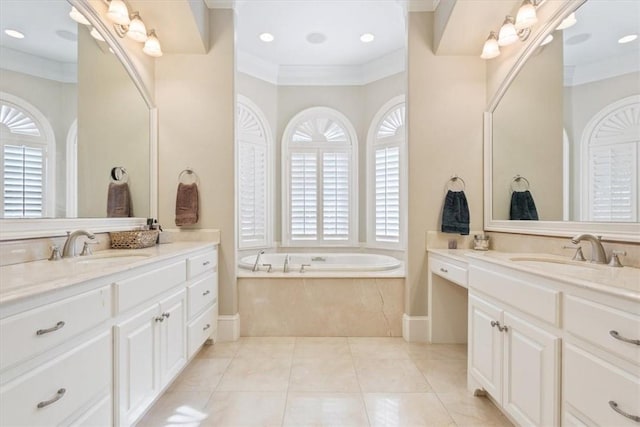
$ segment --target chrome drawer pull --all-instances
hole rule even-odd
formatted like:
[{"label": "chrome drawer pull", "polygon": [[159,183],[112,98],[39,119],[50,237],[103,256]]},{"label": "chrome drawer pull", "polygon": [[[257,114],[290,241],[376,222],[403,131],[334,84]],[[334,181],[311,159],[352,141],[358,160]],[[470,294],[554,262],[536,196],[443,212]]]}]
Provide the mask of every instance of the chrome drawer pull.
[{"label": "chrome drawer pull", "polygon": [[444,268],[440,268],[440,271],[444,273],[448,273],[448,270]]},{"label": "chrome drawer pull", "polygon": [[203,327],[203,331],[205,331],[211,327],[211,326],[210,324],[206,324],[206,325],[207,326]]},{"label": "chrome drawer pull", "polygon": [[618,340],[632,344],[639,345],[640,345],[640,340],[638,339],[633,339],[622,337],[617,331],[613,330],[609,331],[609,333],[612,337]]},{"label": "chrome drawer pull", "polygon": [[154,318],[155,322],[162,322],[164,321],[164,317],[160,316],[158,316]]},{"label": "chrome drawer pull", "polygon": [[65,322],[63,321],[59,321],[56,325],[50,328],[37,330],[36,333],[38,335],[42,335],[59,330],[60,329],[65,326]]},{"label": "chrome drawer pull", "polygon": [[490,323],[492,327],[497,327],[500,332],[504,332],[508,331],[508,327],[506,326],[501,326],[499,322],[497,321],[491,321],[491,323]]},{"label": "chrome drawer pull", "polygon": [[49,400],[40,402],[37,404],[37,408],[40,409],[50,405],[56,402],[62,398],[66,392],[66,389],[62,388],[57,391],[57,395],[53,398]]},{"label": "chrome drawer pull", "polygon": [[202,263],[202,266],[206,266],[210,264],[211,261],[206,261]]},{"label": "chrome drawer pull", "polygon": [[627,413],[618,407],[618,404],[614,401],[609,401],[609,405],[614,411],[623,416],[636,422],[640,423],[640,416],[634,415]]},{"label": "chrome drawer pull", "polygon": [[203,292],[202,296],[206,296],[206,295],[210,294],[210,290],[205,290],[207,291]]},{"label": "chrome drawer pull", "polygon": [[162,312],[162,317],[167,318],[171,317],[170,316],[170,313],[168,312],[164,312],[163,314]]}]

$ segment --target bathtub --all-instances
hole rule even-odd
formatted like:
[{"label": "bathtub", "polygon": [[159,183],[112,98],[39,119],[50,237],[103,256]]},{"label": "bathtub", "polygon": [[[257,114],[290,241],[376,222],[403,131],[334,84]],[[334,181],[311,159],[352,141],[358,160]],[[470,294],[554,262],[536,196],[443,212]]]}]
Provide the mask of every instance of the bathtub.
[{"label": "bathtub", "polygon": [[[377,254],[359,253],[265,253],[260,256],[259,272],[252,272],[257,255],[245,256],[239,260],[240,277],[257,275],[270,277],[277,276],[284,277],[302,275],[309,277],[373,277],[377,276],[390,277],[404,277],[403,262],[390,256]],[[285,256],[289,256],[288,273],[283,272]],[[269,263],[272,271],[267,272]]]}]

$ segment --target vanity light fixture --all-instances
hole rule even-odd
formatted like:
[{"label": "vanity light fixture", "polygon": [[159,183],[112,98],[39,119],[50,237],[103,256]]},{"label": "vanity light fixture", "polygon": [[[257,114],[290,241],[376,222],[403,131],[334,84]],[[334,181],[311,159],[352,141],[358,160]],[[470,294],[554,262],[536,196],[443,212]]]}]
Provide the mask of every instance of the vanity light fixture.
[{"label": "vanity light fixture", "polygon": [[552,42],[554,38],[552,34],[548,34],[542,42],[540,46],[544,46]]},{"label": "vanity light fixture", "polygon": [[499,47],[509,46],[519,40],[526,41],[531,33],[531,27],[538,22],[537,13],[536,9],[542,4],[544,0],[524,0],[518,10],[515,18],[507,14],[498,33],[491,31],[484,44],[481,56],[484,59],[489,59],[497,57],[500,53]]},{"label": "vanity light fixture", "polygon": [[618,41],[619,44],[625,44],[633,41],[637,39],[639,35],[635,34],[630,34],[620,38]]},{"label": "vanity light fixture", "polygon": [[517,30],[521,30],[525,28],[529,28],[537,23],[538,21],[536,10],[534,5],[531,0],[524,0],[522,4],[517,13],[514,26]]},{"label": "vanity light fixture", "polygon": [[140,16],[138,12],[133,12],[130,18],[131,20],[126,33],[126,36],[135,41],[143,43],[147,41],[147,32],[146,27]]},{"label": "vanity light fixture", "polygon": [[500,30],[499,29],[498,42],[499,46],[507,46],[514,43],[518,40],[518,32],[514,24],[514,19],[511,15],[507,15]]},{"label": "vanity light fixture", "polygon": [[69,13],[69,15],[74,21],[83,25],[90,25],[90,23],[76,8],[72,6],[71,10]]},{"label": "vanity light fixture", "polygon": [[558,26],[555,30],[563,30],[568,28],[576,24],[577,20],[575,16],[575,13],[572,13],[564,19]]},{"label": "vanity light fixture", "polygon": [[129,25],[130,21],[129,12],[127,7],[123,0],[111,0],[109,4],[107,15],[110,20],[117,24],[122,25]]},{"label": "vanity light fixture", "polygon": [[151,29],[149,33],[146,40],[143,48],[143,52],[148,55],[154,57],[160,57],[163,55],[159,41],[156,35],[155,30]]},{"label": "vanity light fixture", "polygon": [[371,33],[365,33],[360,36],[360,41],[364,43],[369,43],[375,40],[375,35]]},{"label": "vanity light fixture", "polygon": [[95,39],[104,42],[105,40],[101,34],[97,31],[95,27],[92,27],[90,31],[90,35]]},{"label": "vanity light fixture", "polygon": [[491,31],[483,47],[483,50],[481,56],[482,59],[490,59],[496,57],[500,55],[500,51],[497,37],[495,32]]},{"label": "vanity light fixture", "polygon": [[259,35],[260,40],[266,43],[270,43],[270,42],[274,41],[275,38],[272,33],[264,32]]},{"label": "vanity light fixture", "polygon": [[10,37],[18,39],[22,39],[25,37],[24,34],[16,30],[10,29],[5,29],[4,31],[6,35],[10,36]]},{"label": "vanity light fixture", "polygon": [[138,11],[129,14],[129,10],[124,0],[109,0],[109,7],[107,13],[107,17],[112,21],[115,32],[121,38],[127,37],[139,43],[144,43],[143,52],[148,55],[154,57],[159,57],[163,55],[159,39],[154,30],[147,32],[146,26]]}]

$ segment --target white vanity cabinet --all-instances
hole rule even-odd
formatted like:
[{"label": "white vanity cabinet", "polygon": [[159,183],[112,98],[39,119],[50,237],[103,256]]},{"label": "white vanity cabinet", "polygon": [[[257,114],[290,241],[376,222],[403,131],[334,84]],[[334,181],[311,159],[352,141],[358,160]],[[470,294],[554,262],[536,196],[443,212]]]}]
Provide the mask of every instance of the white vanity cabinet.
[{"label": "white vanity cabinet", "polygon": [[218,271],[217,252],[216,251],[192,257],[187,260],[187,266],[189,283],[187,287],[188,299],[188,357],[191,358],[205,341],[210,338],[215,341],[217,334],[218,300]]},{"label": "white vanity cabinet", "polygon": [[469,271],[469,283],[468,372],[474,381],[487,391],[503,409],[520,425],[558,425],[560,416],[559,396],[560,390],[560,334],[556,331],[559,306],[559,292],[551,288],[537,284],[534,277],[518,277],[471,265]]}]

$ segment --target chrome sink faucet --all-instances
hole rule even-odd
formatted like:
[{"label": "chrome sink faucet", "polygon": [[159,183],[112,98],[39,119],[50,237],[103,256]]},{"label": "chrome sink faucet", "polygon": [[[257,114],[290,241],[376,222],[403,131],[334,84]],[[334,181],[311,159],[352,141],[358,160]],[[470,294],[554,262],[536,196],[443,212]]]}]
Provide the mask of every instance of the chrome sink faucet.
[{"label": "chrome sink faucet", "polygon": [[67,239],[65,242],[62,253],[62,258],[77,257],[75,244],[77,238],[81,236],[86,236],[87,238],[92,240],[95,239],[95,235],[87,231],[83,230],[77,230],[73,232],[67,232]]},{"label": "chrome sink faucet", "polygon": [[287,253],[284,258],[283,272],[286,273],[290,272],[289,271],[289,267],[290,257]]},{"label": "chrome sink faucet", "polygon": [[260,256],[266,252],[264,250],[260,250],[257,254],[256,259],[253,266],[252,271],[253,272],[259,271],[258,270],[259,268]]},{"label": "chrome sink faucet", "polygon": [[603,246],[601,242],[600,237],[590,234],[581,234],[573,237],[571,241],[574,245],[584,240],[591,242],[591,262],[601,264],[607,264],[607,256]]}]

